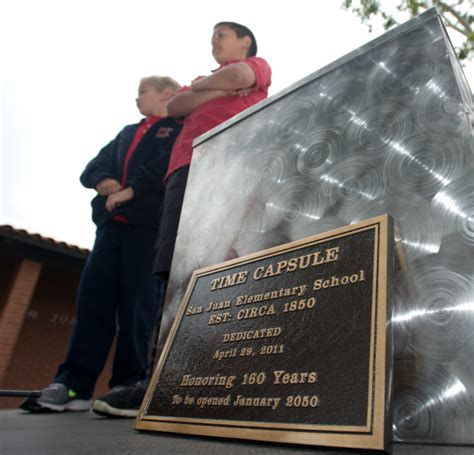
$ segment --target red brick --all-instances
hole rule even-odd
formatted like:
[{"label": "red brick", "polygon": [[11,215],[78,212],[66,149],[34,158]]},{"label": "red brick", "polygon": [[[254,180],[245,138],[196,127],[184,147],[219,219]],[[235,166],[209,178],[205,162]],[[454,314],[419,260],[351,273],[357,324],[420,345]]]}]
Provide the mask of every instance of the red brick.
[{"label": "red brick", "polygon": [[0,322],[0,341],[2,341],[3,349],[2,361],[0,363],[0,384],[2,384],[7,372],[8,364],[13,352],[27,309],[28,308],[40,274],[42,265],[40,263],[28,260],[23,260],[15,275],[4,305],[2,315]]}]

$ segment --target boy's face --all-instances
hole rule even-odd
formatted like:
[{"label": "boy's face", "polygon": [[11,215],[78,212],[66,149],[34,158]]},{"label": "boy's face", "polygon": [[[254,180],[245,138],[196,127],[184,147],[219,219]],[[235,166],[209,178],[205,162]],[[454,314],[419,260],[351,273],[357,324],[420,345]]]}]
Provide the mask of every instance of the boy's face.
[{"label": "boy's face", "polygon": [[142,115],[147,116],[157,115],[156,113],[162,110],[166,102],[163,98],[162,92],[158,92],[152,84],[143,83],[139,88],[138,98],[136,100],[137,106],[139,110]]},{"label": "boy's face", "polygon": [[230,28],[225,26],[219,26],[214,29],[211,41],[212,47],[212,55],[219,64],[223,64],[231,60],[241,60],[246,58],[248,49],[249,49],[251,42],[250,37],[246,37],[238,38],[236,32]]}]

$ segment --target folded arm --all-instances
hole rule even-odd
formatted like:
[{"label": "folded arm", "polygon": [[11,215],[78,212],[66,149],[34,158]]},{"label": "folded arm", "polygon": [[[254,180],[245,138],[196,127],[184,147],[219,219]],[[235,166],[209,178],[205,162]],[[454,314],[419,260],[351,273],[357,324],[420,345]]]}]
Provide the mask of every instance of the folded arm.
[{"label": "folded arm", "polygon": [[228,65],[220,69],[207,77],[196,80],[191,85],[191,90],[196,92],[206,90],[221,90],[236,91],[253,86],[256,82],[256,77],[251,67],[245,63],[241,62]]},{"label": "folded arm", "polygon": [[251,67],[245,63],[241,62],[228,65],[208,76],[194,81],[191,85],[189,91],[178,93],[171,98],[167,106],[169,115],[173,117],[182,117],[187,115],[200,105],[213,99],[238,94],[239,90],[250,88],[256,83],[256,77]]},{"label": "folded arm", "polygon": [[84,187],[94,189],[102,196],[107,196],[122,190],[118,177],[117,161],[116,159],[120,143],[121,143],[124,130],[129,127],[125,127],[114,139],[101,149],[97,156],[90,161],[80,176],[80,181]]},{"label": "folded arm", "polygon": [[88,163],[85,169],[80,176],[80,180],[83,186],[87,188],[95,188],[99,193],[100,191],[97,187],[102,181],[114,179],[113,164],[112,159],[117,150],[118,144],[118,137],[100,150],[98,155]]},{"label": "folded arm", "polygon": [[204,103],[213,99],[229,95],[228,91],[220,90],[209,90],[198,92],[191,91],[188,91],[175,94],[170,100],[167,105],[168,115],[175,118],[180,118],[185,116],[192,112],[195,108]]}]

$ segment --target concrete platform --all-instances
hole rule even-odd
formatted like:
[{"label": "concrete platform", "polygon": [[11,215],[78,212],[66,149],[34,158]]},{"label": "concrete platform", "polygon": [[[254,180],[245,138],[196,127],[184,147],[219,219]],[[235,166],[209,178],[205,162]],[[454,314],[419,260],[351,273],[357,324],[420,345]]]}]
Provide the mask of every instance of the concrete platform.
[{"label": "concrete platform", "polygon": [[[149,432],[139,433],[132,429],[133,419],[111,419],[99,417],[92,413],[32,414],[17,410],[0,411],[0,455],[63,455],[110,454],[132,455],[151,454],[170,454],[263,455],[280,455],[284,454],[295,455],[305,454],[334,455],[364,454],[373,452],[356,450],[316,448],[231,440],[224,440]],[[393,455],[474,455],[474,447],[449,447],[394,444]]]}]

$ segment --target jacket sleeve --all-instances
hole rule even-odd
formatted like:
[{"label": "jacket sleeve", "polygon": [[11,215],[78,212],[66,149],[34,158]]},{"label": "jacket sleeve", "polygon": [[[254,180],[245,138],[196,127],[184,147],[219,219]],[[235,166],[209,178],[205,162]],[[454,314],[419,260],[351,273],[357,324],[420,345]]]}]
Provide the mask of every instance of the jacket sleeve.
[{"label": "jacket sleeve", "polygon": [[120,136],[121,132],[117,137],[104,147],[100,151],[96,157],[89,162],[79,178],[83,186],[87,188],[96,188],[97,184],[105,178],[116,178],[114,171],[115,163]]},{"label": "jacket sleeve", "polygon": [[143,165],[138,166],[134,175],[127,183],[127,186],[131,186],[134,191],[134,198],[148,191],[164,191],[164,185],[163,180],[167,170],[172,148],[176,138],[181,128],[175,127],[168,138],[163,143],[160,147],[160,152],[156,158]]}]

